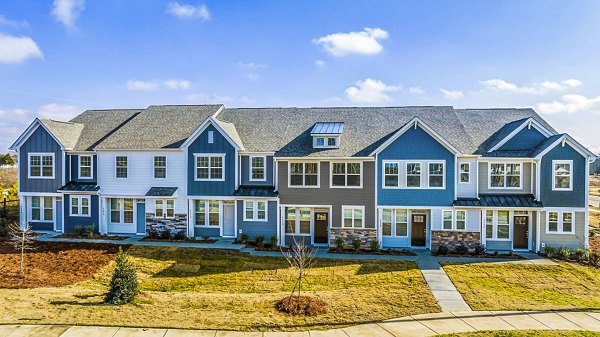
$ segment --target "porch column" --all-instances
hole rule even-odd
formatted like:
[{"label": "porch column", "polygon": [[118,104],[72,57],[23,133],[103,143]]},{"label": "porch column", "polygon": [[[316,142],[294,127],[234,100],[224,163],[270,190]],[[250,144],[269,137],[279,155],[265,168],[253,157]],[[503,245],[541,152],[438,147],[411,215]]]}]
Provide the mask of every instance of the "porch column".
[{"label": "porch column", "polygon": [[194,226],[195,222],[194,205],[194,201],[190,199],[188,201],[188,237],[194,237]]},{"label": "porch column", "polygon": [[24,229],[27,224],[28,221],[27,216],[28,212],[27,211],[27,200],[28,198],[24,196],[19,196],[20,214],[20,219],[19,217],[20,223],[20,229]]},{"label": "porch column", "polygon": [[485,246],[486,244],[487,237],[486,233],[486,212],[485,210],[481,210],[481,234],[480,233],[481,240],[481,244]]},{"label": "porch column", "polygon": [[107,198],[100,197],[99,200],[99,230],[100,234],[106,234],[108,233],[107,222],[107,209],[106,211]]}]

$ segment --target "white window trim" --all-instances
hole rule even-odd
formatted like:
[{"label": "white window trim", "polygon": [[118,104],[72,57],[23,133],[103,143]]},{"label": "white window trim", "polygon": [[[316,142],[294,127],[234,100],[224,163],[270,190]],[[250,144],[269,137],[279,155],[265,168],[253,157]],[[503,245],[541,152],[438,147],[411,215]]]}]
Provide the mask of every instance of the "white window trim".
[{"label": "white window trim", "polygon": [[[321,164],[320,161],[288,161],[288,188],[320,188],[320,168]],[[305,177],[306,173],[304,173],[304,165],[307,163],[316,163],[317,165],[317,185],[305,185]],[[291,164],[293,163],[299,163],[303,164],[303,185],[291,185]]]},{"label": "white window trim", "polygon": [[[419,161],[407,161],[404,166],[405,171],[404,172],[405,189],[422,189],[424,184],[423,183],[423,163]],[[419,186],[408,186],[408,180],[409,176],[417,176],[415,175],[409,175],[408,172],[408,166],[412,164],[418,164],[419,166]],[[427,177],[428,175],[428,163],[426,163],[427,169]]]},{"label": "white window trim", "polygon": [[[458,182],[460,184],[470,184],[471,182],[471,162],[459,162]],[[467,174],[468,178],[469,179],[465,182],[461,181],[461,177],[463,173]],[[467,172],[463,172],[461,166],[463,165],[467,165],[468,169],[468,171]]]},{"label": "white window trim", "polygon": [[[91,217],[91,207],[92,209],[91,200],[91,196],[87,195],[70,195],[69,198],[69,216],[76,217]],[[82,202],[83,199],[87,199],[88,203],[88,214],[83,214],[82,209],[83,209]],[[77,198],[78,202],[78,210],[76,214],[73,213],[72,200]]]},{"label": "white window trim", "polygon": [[[486,227],[488,226],[487,219],[486,221],[487,215],[487,211],[493,211],[492,220],[492,238],[486,238],[486,240],[493,241],[513,241],[513,228],[514,224],[513,223],[514,215],[512,211],[508,210],[492,210],[488,209],[484,210],[483,219],[486,223]],[[497,233],[497,229],[498,225],[504,226],[509,225],[509,238],[498,238]],[[498,224],[498,211],[508,211],[508,224]],[[482,235],[486,236],[487,232],[483,231]]]},{"label": "white window trim", "polygon": [[[552,190],[555,191],[573,191],[573,161],[571,160],[553,160],[552,163],[552,173],[553,177],[552,182]],[[570,168],[569,181],[569,188],[556,188],[556,172],[555,165],[557,164],[568,164]]]},{"label": "white window trim", "polygon": [[[387,208],[382,208],[380,215],[380,229],[382,233],[382,237],[391,238],[408,238],[410,235],[411,216],[411,212],[407,209]],[[396,220],[396,212],[400,210],[401,211],[405,211],[407,217],[406,221],[407,229],[407,233],[405,236],[397,235],[396,226],[398,223]],[[383,235],[383,210],[391,210],[391,235]]]},{"label": "white window trim", "polygon": [[[56,215],[55,202],[55,198],[51,196],[52,200],[51,202],[52,204],[52,211],[53,209],[52,219],[46,219],[45,216],[45,203],[44,198],[48,196],[31,196],[28,201],[28,212],[29,218],[28,216],[30,222],[53,222]],[[39,206],[40,212],[40,219],[38,220],[33,220],[32,217],[32,209],[33,211],[32,202],[32,198],[34,197],[38,197],[40,200]]]},{"label": "white window trim", "polygon": [[[136,225],[137,227],[137,204],[134,198],[109,198],[108,201],[108,206],[109,218],[108,220],[109,224],[114,225],[124,225],[129,226]],[[131,199],[133,203],[133,210],[132,208],[133,216],[133,221],[130,223],[126,223],[124,214],[125,210],[124,205],[124,200],[127,199]],[[112,216],[111,212],[114,210],[111,207],[110,199],[119,199],[120,201],[120,209],[118,210],[120,215],[120,222],[112,222]]]},{"label": "white window trim", "polygon": [[[264,200],[244,200],[243,205],[243,219],[244,221],[253,222],[268,222],[268,201]],[[258,203],[260,202],[264,202],[265,204],[265,218],[263,219],[259,219],[258,216]],[[253,217],[251,218],[247,218],[246,210],[246,206],[249,202],[253,203],[252,210],[253,214],[252,212]]]},{"label": "white window trim", "polygon": [[[365,206],[355,205],[342,205],[341,210],[341,221],[339,229],[340,228],[356,228],[365,229]],[[354,210],[356,209],[360,209],[362,213],[361,226],[359,227],[354,226],[350,227],[346,227],[345,224],[344,210],[349,210],[351,209],[352,211],[352,219],[353,225],[355,220],[354,217]]]},{"label": "white window trim", "polygon": [[[32,152],[28,154],[28,160],[27,164],[28,170],[28,179],[55,179],[56,163],[55,153]],[[52,176],[43,176],[43,156],[51,156],[52,158]],[[34,156],[40,156],[40,176],[32,176],[31,173],[31,157],[33,157]]]},{"label": "white window trim", "polygon": [[[225,169],[226,165],[225,161],[226,153],[194,153],[194,181],[225,181],[225,176],[226,172]],[[210,158],[214,158],[215,157],[222,157],[222,178],[218,179],[213,179],[211,172],[211,162]],[[208,168],[209,178],[198,178],[198,173],[197,158],[200,157],[209,157]]]},{"label": "white window trim", "polygon": [[[91,155],[79,155],[78,158],[78,179],[93,179],[94,172],[93,171],[93,156]],[[90,176],[82,176],[81,171],[82,165],[82,160],[80,160],[84,157],[90,158]]]},{"label": "white window trim", "polygon": [[[427,167],[427,187],[424,188],[431,189],[445,189],[446,183],[446,178],[445,180],[446,174],[446,166],[445,161],[429,161],[426,163]],[[442,164],[443,171],[442,172],[442,186],[440,187],[436,186],[434,187],[429,187],[431,174],[430,173],[430,164]]]},{"label": "white window trim", "polygon": [[[457,231],[462,232],[467,231],[467,210],[460,209],[456,210],[455,210],[445,209],[447,210],[442,210],[441,217],[441,230],[444,231]],[[451,212],[452,216],[451,221],[451,228],[449,229],[444,228],[444,213],[446,212]],[[463,229],[458,229],[457,222],[458,222],[458,218],[457,216],[458,212],[464,212],[465,215],[464,220],[465,224],[465,228]]]},{"label": "white window trim", "polygon": [[[419,160],[414,159],[410,160],[382,160],[381,175],[382,176],[381,185],[382,189],[403,189],[416,190],[420,189],[429,190],[442,190],[446,189],[446,181],[447,165],[446,160]],[[429,187],[429,164],[443,164],[443,183],[441,187]],[[398,186],[385,186],[385,164],[398,164]],[[408,164],[420,164],[420,187],[407,187],[408,173]]]},{"label": "white window trim", "polygon": [[[314,219],[314,209],[309,207],[303,207],[287,206],[283,208],[284,216],[283,214],[284,228],[283,228],[285,236],[303,236],[310,237],[313,235]],[[300,230],[300,209],[309,209],[310,213],[310,233],[301,233]],[[287,208],[295,208],[295,224],[294,233],[286,233],[287,227]]]},{"label": "white window trim", "polygon": [[[156,179],[167,179],[168,175],[168,159],[166,155],[157,155],[153,156],[153,178]],[[165,172],[165,176],[164,178],[156,177],[156,167],[157,169],[156,162],[156,158],[159,157],[164,157],[165,159],[165,167],[164,165]],[[161,168],[163,167],[159,167],[157,168]]]},{"label": "white window trim", "polygon": [[[267,157],[265,156],[258,156],[252,155],[250,156],[249,157],[249,163],[248,161],[249,169],[249,181],[265,182],[267,180],[266,175],[267,177]],[[263,178],[261,179],[253,179],[253,164],[252,162],[253,158],[263,158]]]},{"label": "white window trim", "polygon": [[[575,213],[574,211],[565,211],[551,210],[546,211],[546,234],[551,235],[575,234],[575,228],[576,224]],[[551,213],[557,213],[558,215],[557,231],[555,232],[549,230],[549,222],[550,224],[549,215]],[[571,231],[567,232],[563,230],[563,214],[570,213],[572,221],[571,224]]]},{"label": "white window trim", "polygon": [[[193,223],[194,227],[203,228],[221,228],[223,221],[223,201],[221,200],[209,199],[211,200],[205,199],[200,200],[194,200],[194,203],[192,203],[193,209],[194,219]],[[211,201],[218,201],[219,205],[219,212],[218,210],[219,218],[219,225],[210,225],[210,214],[211,214],[209,206]],[[196,213],[195,202],[204,202],[205,206],[204,218],[205,217],[204,225],[196,225]],[[214,213],[216,212],[211,212]]]},{"label": "white window trim", "polygon": [[[385,189],[400,189],[401,187],[400,180],[401,172],[400,168],[401,168],[400,162],[396,161],[383,160],[382,163],[382,188]],[[386,179],[385,167],[386,169],[386,164],[396,164],[397,166],[398,173],[397,174],[397,186],[386,186],[385,183]],[[392,175],[391,173],[390,176]]]},{"label": "white window trim", "polygon": [[[339,136],[313,136],[313,148],[339,148],[340,138]],[[317,145],[317,139],[321,139],[320,138],[324,139],[324,145],[320,146],[321,145]],[[328,140],[331,139],[335,139],[335,145],[328,145]]]},{"label": "white window trim", "polygon": [[[166,219],[175,217],[175,199],[169,198],[158,198],[154,200],[154,205],[155,209],[154,214],[154,218],[161,219]],[[156,202],[160,200],[162,203],[162,208],[163,216],[161,217],[156,215],[157,206]],[[173,201],[173,217],[170,217],[166,214],[168,214],[167,209],[168,211],[167,202],[169,201]]]},{"label": "white window trim", "polygon": [[[329,187],[337,189],[337,188],[344,189],[361,189],[363,186],[363,162],[361,161],[332,161],[331,160],[329,169],[330,173],[329,180]],[[354,163],[359,163],[360,167],[360,182],[359,186],[347,186],[347,175],[348,177],[347,168],[347,164],[356,164]],[[333,183],[333,167],[334,163],[341,163],[345,164],[345,173],[344,173],[346,185],[344,186],[334,186]]]},{"label": "white window trim", "polygon": [[[488,162],[488,189],[503,190],[519,190],[523,189],[523,182],[524,166],[522,162]],[[504,174],[503,172],[504,180],[504,187],[495,187],[491,186],[492,177],[491,170],[491,164],[500,164],[504,165]],[[519,170],[519,187],[507,187],[507,173],[506,166],[510,164],[514,164],[519,165],[520,169]]]},{"label": "white window trim", "polygon": [[[114,163],[115,167],[115,178],[118,179],[128,179],[129,175],[129,159],[127,155],[118,155],[114,157],[116,158],[115,159]],[[122,167],[117,166],[117,158],[120,157],[125,157],[126,159],[126,166]],[[117,173],[118,169],[119,168],[125,168],[127,173],[125,177],[118,177]]]}]

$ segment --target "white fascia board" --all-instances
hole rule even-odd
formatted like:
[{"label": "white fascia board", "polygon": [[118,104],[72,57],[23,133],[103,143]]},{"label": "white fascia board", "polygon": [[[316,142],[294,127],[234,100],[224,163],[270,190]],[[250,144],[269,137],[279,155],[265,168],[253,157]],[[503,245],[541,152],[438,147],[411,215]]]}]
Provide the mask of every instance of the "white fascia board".
[{"label": "white fascia board", "polygon": [[278,161],[298,161],[302,162],[309,161],[333,161],[337,160],[344,161],[375,161],[374,157],[273,157]]},{"label": "white fascia board", "polygon": [[593,161],[599,157],[593,153],[586,148],[570,136],[568,134],[564,134],[553,143],[536,156],[535,159],[540,159],[546,154],[554,148],[563,142],[567,143],[583,156],[588,158],[588,160]]},{"label": "white fascia board", "polygon": [[41,126],[60,146],[61,150],[65,151],[70,149],[66,149],[64,145],[58,140],[38,118],[35,118],[33,122],[29,126],[9,148],[9,150],[13,150],[16,151],[33,133],[37,128]]},{"label": "white fascia board", "polygon": [[530,117],[508,135],[501,140],[488,151],[488,153],[492,152],[496,150],[506,143],[522,130],[526,127],[530,128],[533,127],[541,133],[546,137],[549,137],[555,134],[548,130],[544,127],[538,122],[534,119]]},{"label": "white fascia board", "polygon": [[180,147],[180,149],[187,148],[199,135],[207,128],[209,124],[216,128],[223,137],[225,137],[228,142],[238,151],[243,150],[243,148],[229,137],[229,135],[215,122],[213,117],[209,115],[204,121]]}]

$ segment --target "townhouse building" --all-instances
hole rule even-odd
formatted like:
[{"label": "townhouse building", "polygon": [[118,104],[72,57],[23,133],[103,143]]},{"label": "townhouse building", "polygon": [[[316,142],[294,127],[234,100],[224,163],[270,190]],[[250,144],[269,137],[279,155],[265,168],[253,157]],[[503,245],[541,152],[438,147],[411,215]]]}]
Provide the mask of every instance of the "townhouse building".
[{"label": "townhouse building", "polygon": [[349,243],[357,239],[366,245],[375,239],[385,248],[428,248],[484,245],[490,250],[517,250],[540,251],[544,246],[587,247],[589,229],[587,196],[589,165],[597,157],[569,135],[559,133],[531,109],[456,109],[450,106],[314,108],[226,108],[222,105],[165,105],[143,109],[89,110],[69,121],[35,120],[10,148],[19,154],[19,191],[21,202],[21,225],[30,224],[34,229],[73,233],[76,226],[94,225],[97,233],[145,235],[150,228],[184,231],[188,236],[234,238],[240,235],[275,237],[281,246],[300,240],[313,245],[331,245],[339,236]]}]

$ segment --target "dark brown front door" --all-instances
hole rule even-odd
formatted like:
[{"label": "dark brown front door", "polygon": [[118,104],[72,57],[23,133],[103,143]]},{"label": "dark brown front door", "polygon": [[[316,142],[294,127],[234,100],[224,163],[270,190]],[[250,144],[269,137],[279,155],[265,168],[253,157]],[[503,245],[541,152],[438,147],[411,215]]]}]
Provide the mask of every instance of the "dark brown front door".
[{"label": "dark brown front door", "polygon": [[422,214],[412,214],[411,218],[412,222],[411,229],[411,246],[425,246],[426,240],[426,215]]},{"label": "dark brown front door", "polygon": [[528,237],[529,217],[523,216],[514,216],[514,228],[513,249],[528,249]]},{"label": "dark brown front door", "polygon": [[328,244],[328,212],[314,212],[314,244]]}]

